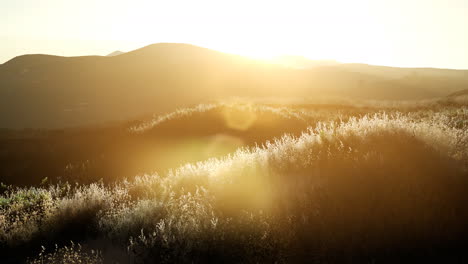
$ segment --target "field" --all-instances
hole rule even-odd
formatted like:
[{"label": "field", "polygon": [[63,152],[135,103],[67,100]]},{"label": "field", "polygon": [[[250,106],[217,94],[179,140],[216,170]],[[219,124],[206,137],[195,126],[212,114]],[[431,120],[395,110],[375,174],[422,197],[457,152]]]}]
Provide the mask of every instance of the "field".
[{"label": "field", "polygon": [[468,234],[468,99],[463,96],[403,102],[328,100],[253,100],[241,99],[203,104],[152,117],[105,126],[56,130],[0,130],[0,176],[0,251],[3,263],[340,263],[416,263],[423,262],[462,263],[467,261],[466,247]]}]

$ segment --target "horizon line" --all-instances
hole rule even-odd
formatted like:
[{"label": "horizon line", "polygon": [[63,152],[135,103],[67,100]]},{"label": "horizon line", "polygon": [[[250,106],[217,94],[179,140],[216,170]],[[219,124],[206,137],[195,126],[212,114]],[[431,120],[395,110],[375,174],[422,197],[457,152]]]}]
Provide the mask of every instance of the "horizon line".
[{"label": "horizon line", "polygon": [[[219,52],[226,54],[242,56],[243,57],[261,61],[270,62],[277,58],[285,56],[300,57],[304,58],[312,62],[323,61],[331,61],[335,62],[340,65],[347,64],[354,64],[370,66],[379,67],[395,68],[406,69],[430,69],[447,70],[464,71],[468,71],[468,68],[448,68],[444,67],[424,66],[399,66],[391,65],[375,64],[363,62],[344,62],[336,59],[330,58],[311,58],[307,56],[299,54],[285,53],[274,56],[270,58],[260,58],[253,56],[244,55],[239,53],[228,52],[217,49],[205,47],[203,46],[190,43],[182,42],[156,42],[128,51],[123,51],[118,49],[108,52],[104,55],[90,54],[80,55],[76,55],[68,56],[44,53],[27,53],[18,55],[11,58],[7,60],[0,64],[3,65],[19,57],[25,56],[29,56],[40,55],[67,58],[90,57],[114,57],[146,48],[154,45],[163,44],[180,44],[187,45]],[[115,52],[122,52],[123,54],[112,56],[107,56]]]}]

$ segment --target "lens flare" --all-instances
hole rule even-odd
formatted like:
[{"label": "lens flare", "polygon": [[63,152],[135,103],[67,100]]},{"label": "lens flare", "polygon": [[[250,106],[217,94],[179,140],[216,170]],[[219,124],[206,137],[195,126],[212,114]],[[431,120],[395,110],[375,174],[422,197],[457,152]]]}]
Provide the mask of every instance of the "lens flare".
[{"label": "lens flare", "polygon": [[257,119],[257,115],[251,108],[247,107],[244,109],[239,109],[229,108],[225,107],[221,113],[227,127],[234,130],[244,131],[249,129]]}]

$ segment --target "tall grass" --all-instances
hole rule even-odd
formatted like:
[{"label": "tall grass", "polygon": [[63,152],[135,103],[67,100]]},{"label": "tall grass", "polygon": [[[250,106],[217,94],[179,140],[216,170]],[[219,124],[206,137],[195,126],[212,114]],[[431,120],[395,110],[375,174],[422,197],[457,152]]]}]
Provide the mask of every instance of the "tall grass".
[{"label": "tall grass", "polygon": [[[226,263],[369,262],[460,261],[467,258],[462,249],[467,239],[468,203],[466,192],[468,185],[468,133],[466,127],[467,108],[444,108],[431,113],[424,110],[407,113],[374,114],[318,123],[298,136],[290,135],[252,147],[246,147],[226,156],[196,163],[189,163],[163,174],[141,175],[130,181],[122,181],[109,185],[100,184],[74,185],[64,184],[41,188],[10,188],[1,196],[0,227],[0,248],[12,261],[21,250],[40,251],[42,245],[51,249],[55,243],[64,246],[72,240],[101,251],[104,261],[112,261],[113,256],[119,256],[119,262],[193,263],[220,262]],[[164,121],[160,120],[138,129],[143,131]],[[41,252],[42,256],[57,257],[57,252]],[[95,255],[80,250],[77,258]]]}]

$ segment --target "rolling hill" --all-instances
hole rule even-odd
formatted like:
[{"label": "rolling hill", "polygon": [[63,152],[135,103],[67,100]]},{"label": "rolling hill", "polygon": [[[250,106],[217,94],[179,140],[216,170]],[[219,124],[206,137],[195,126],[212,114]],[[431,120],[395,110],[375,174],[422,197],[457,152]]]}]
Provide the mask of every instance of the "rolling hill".
[{"label": "rolling hill", "polygon": [[[382,69],[376,66],[360,67],[353,65],[340,64],[326,65],[302,69],[291,68],[186,44],[160,43],[115,56],[62,57],[47,55],[26,55],[20,56],[0,65],[0,127],[9,128],[55,128],[96,124],[112,121],[126,120],[151,113],[159,113],[213,99],[232,97],[316,97],[325,95],[390,100],[432,98],[446,95],[468,87],[468,71],[456,71],[431,69],[429,75],[413,74],[411,69],[402,69],[406,74],[401,74],[395,77],[391,69]],[[445,72],[441,76],[432,72]]]}]

